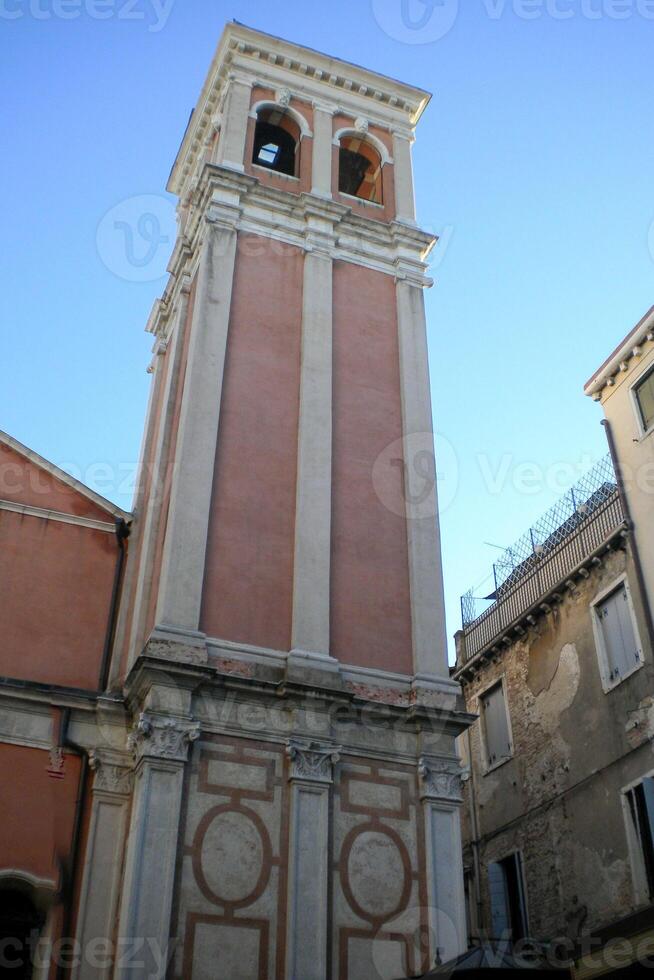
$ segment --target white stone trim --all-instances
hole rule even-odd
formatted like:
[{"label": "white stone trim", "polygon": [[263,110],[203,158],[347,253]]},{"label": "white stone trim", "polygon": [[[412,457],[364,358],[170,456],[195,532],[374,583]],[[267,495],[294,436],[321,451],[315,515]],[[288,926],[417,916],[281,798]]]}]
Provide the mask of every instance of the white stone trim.
[{"label": "white stone trim", "polygon": [[377,150],[380,155],[382,166],[388,164],[392,165],[394,161],[387,148],[381,140],[367,130],[363,131],[359,130],[354,127],[343,127],[334,133],[332,142],[334,146],[339,147],[342,138],[346,136],[352,136],[364,142],[368,142]]},{"label": "white stone trim", "polygon": [[437,488],[433,444],[432,421],[424,297],[422,289],[405,279],[396,283],[403,438],[408,453],[411,440],[428,441],[427,451],[431,453],[430,474],[433,480],[433,505],[425,513],[411,503],[420,498],[424,487],[411,462],[406,464],[406,524],[408,549],[414,671],[415,675],[440,676],[449,680],[440,535],[437,504]]},{"label": "white stone trim", "polygon": [[79,526],[112,534],[117,533],[115,524],[38,507],[0,499],[0,511],[6,511],[15,513],[25,516]]},{"label": "white stone trim", "polygon": [[301,138],[313,138],[313,134],[305,117],[296,109],[289,105],[283,105],[273,100],[265,99],[257,102],[252,105],[248,116],[256,120],[259,112],[263,109],[271,109],[290,116],[297,123],[300,128]]},{"label": "white stone trim", "polygon": [[224,200],[213,202],[206,216],[207,226],[197,286],[192,321],[188,327],[191,331],[173,474],[168,522],[164,548],[156,618],[157,625],[171,626],[197,630],[199,626],[208,531],[215,463],[237,241],[235,226],[240,196],[240,183],[234,179],[232,187],[223,187]]},{"label": "white stone trim", "polygon": [[5,432],[0,429],[0,442],[38,467],[46,471],[56,479],[76,491],[113,516],[129,522],[133,516],[77,480],[55,464],[36,453]]},{"label": "white stone trim", "polygon": [[[169,361],[161,402],[159,421],[154,448],[149,496],[140,520],[140,542],[136,555],[138,562],[128,649],[128,663],[131,664],[141,651],[140,647],[145,639],[146,619],[151,596],[154,556],[157,537],[160,530],[163,493],[164,473],[171,443],[173,414],[180,380],[181,362],[184,345],[184,330],[190,326],[186,323],[188,310],[188,294],[181,293],[174,329],[167,354]],[[127,602],[124,602],[125,614],[127,616]]]},{"label": "white stone trim", "polygon": [[225,28],[173,168],[168,186],[171,192],[178,194],[188,174],[194,171],[214,118],[222,103],[226,81],[230,72],[252,77],[255,83],[273,89],[288,88],[300,99],[308,101],[329,101],[332,93],[343,113],[354,117],[363,116],[388,129],[397,126],[410,129],[416,124],[431,97],[428,92],[317,52],[232,22]]},{"label": "white stone trim", "polygon": [[303,277],[303,297],[295,526],[292,633],[292,649],[328,656],[330,640],[330,590],[332,479],[332,263],[330,258],[320,252],[305,254]]}]

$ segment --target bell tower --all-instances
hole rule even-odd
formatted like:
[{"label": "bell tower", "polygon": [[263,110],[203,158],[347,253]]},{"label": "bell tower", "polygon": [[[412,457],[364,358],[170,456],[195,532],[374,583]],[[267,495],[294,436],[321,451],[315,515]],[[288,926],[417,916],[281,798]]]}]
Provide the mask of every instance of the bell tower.
[{"label": "bell tower", "polygon": [[114,682],[123,684],[134,721],[135,780],[120,917],[120,934],[176,941],[171,976],[317,980],[399,975],[461,951],[466,942],[458,819],[459,777],[454,738],[468,724],[448,672],[423,290],[430,285],[424,260],[434,240],[416,224],[411,155],[415,128],[429,98],[426,92],[232,22],[225,29],[172,170],[168,190],[178,197],[179,233],[169,267],[170,279],[147,324],[155,338],[152,386],[131,548],[113,666]]}]

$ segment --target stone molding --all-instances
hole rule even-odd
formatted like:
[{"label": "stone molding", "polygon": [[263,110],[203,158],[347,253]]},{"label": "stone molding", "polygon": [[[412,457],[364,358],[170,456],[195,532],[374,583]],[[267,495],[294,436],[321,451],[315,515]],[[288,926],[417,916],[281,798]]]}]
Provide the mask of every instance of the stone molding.
[{"label": "stone molding", "polygon": [[114,753],[108,753],[101,749],[94,749],[89,752],[89,764],[94,773],[94,792],[99,792],[124,796],[131,794],[133,779],[131,760],[118,756]]},{"label": "stone molding", "polygon": [[128,747],[138,763],[143,757],[180,762],[187,762],[189,745],[200,737],[200,724],[192,719],[155,715],[142,712],[134,728],[128,738]]},{"label": "stone molding", "polygon": [[459,805],[462,801],[462,769],[455,760],[440,760],[436,761],[421,757],[418,766],[418,771],[420,782],[420,797],[427,800],[442,801]]},{"label": "stone molding", "polygon": [[340,746],[330,745],[318,742],[304,742],[299,740],[289,739],[286,745],[286,753],[290,763],[289,780],[298,780],[317,783],[331,784],[333,780],[333,766],[340,760]]}]

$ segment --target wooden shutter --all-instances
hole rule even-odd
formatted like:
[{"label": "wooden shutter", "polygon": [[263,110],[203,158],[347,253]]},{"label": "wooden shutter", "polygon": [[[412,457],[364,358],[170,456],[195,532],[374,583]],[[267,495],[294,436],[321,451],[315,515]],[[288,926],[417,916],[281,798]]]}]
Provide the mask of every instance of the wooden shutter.
[{"label": "wooden shutter", "polygon": [[636,394],[641,414],[643,425],[646,430],[650,428],[654,425],[654,371],[650,371],[649,375],[636,386]]},{"label": "wooden shutter", "polygon": [[499,939],[506,935],[510,929],[509,903],[505,870],[501,863],[490,863],[488,868],[491,911],[492,938]]},{"label": "wooden shutter", "polygon": [[484,730],[488,764],[493,765],[511,755],[507,713],[505,704],[503,687],[500,683],[484,694],[481,700],[482,706]]},{"label": "wooden shutter", "polygon": [[609,680],[613,681],[628,674],[639,661],[639,653],[634,632],[626,589],[623,584],[599,605],[596,610],[601,624],[609,676]]}]

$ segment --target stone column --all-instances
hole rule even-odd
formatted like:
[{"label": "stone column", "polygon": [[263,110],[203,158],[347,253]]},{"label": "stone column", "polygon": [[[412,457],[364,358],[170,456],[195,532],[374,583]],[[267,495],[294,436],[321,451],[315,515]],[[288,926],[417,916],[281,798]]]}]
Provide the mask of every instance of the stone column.
[{"label": "stone column", "polygon": [[221,130],[218,142],[216,162],[226,167],[242,172],[244,171],[244,159],[251,95],[252,81],[232,74],[229,77],[229,87],[224,110],[222,116]]},{"label": "stone column", "polygon": [[417,681],[449,677],[447,662],[445,616],[431,407],[423,281],[418,277],[414,280],[401,272],[397,284],[397,304],[405,482],[405,492],[411,606],[414,673]]},{"label": "stone column", "polygon": [[318,102],[314,102],[313,131],[312,180],[312,194],[327,198],[332,198],[332,161],[333,147],[332,143],[333,131],[333,118],[334,108]]},{"label": "stone column", "polygon": [[416,218],[411,151],[413,140],[413,133],[396,129],[393,133],[393,147],[394,181],[396,209],[397,220],[415,225]]},{"label": "stone column", "polygon": [[120,952],[134,952],[133,957],[122,955],[114,974],[117,980],[161,980],[166,976],[169,953],[170,922],[178,840],[184,769],[190,743],[199,737],[199,724],[188,718],[143,713],[130,739],[130,745],[136,757],[135,780],[129,836],[126,858],[118,936]]},{"label": "stone column", "polygon": [[327,975],[328,923],[329,836],[330,789],[332,782],[332,768],[339,758],[338,747],[312,742],[306,743],[291,739],[287,744],[287,752],[290,762],[291,795],[287,929],[286,960],[286,980],[323,980]]},{"label": "stone column", "polygon": [[292,650],[329,656],[330,597],[331,500],[332,434],[332,259],[327,253],[316,251],[305,254],[304,269],[300,395],[298,447],[293,605]]},{"label": "stone column", "polygon": [[187,364],[176,447],[168,521],[163,557],[157,609],[157,626],[192,635],[198,631],[199,627],[205,559],[221,400],[237,241],[236,223],[238,219],[241,189],[235,176],[232,184],[227,177],[222,182],[223,199],[211,206],[206,216],[206,228],[198,272]]},{"label": "stone column", "polygon": [[146,620],[150,599],[155,548],[158,535],[166,467],[171,439],[175,404],[180,377],[181,362],[188,304],[189,282],[184,282],[180,289],[175,323],[166,351],[169,361],[161,401],[160,418],[152,454],[149,496],[140,518],[141,527],[138,566],[129,645],[129,664],[140,654],[145,638]]},{"label": "stone column", "polygon": [[122,874],[122,857],[128,820],[132,780],[131,760],[118,753],[107,750],[96,750],[89,753],[90,766],[95,772],[93,787],[91,816],[80,895],[77,940],[80,945],[80,959],[73,973],[74,980],[99,980],[111,976],[112,968],[110,961]]},{"label": "stone column", "polygon": [[422,758],[419,763],[420,791],[424,817],[431,949],[430,954],[432,964],[438,952],[442,962],[447,962],[466,950],[467,942],[460,819],[459,811],[462,801],[460,767],[455,760],[432,761]]}]

